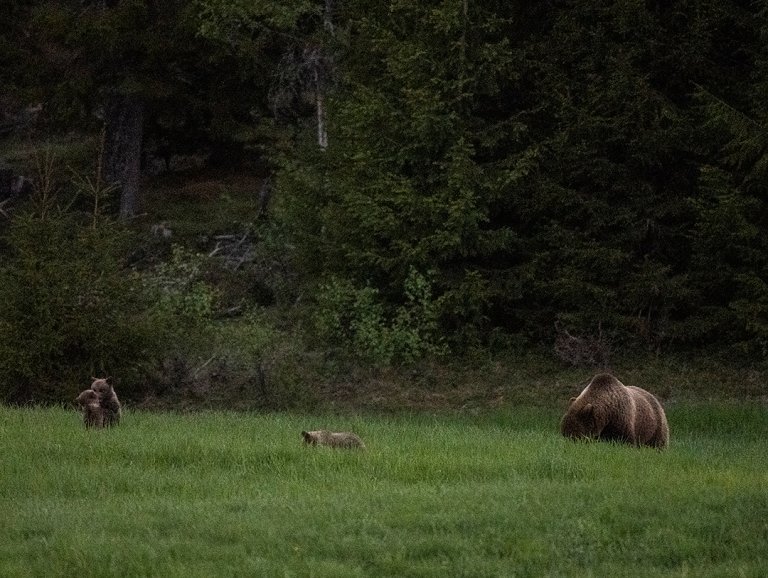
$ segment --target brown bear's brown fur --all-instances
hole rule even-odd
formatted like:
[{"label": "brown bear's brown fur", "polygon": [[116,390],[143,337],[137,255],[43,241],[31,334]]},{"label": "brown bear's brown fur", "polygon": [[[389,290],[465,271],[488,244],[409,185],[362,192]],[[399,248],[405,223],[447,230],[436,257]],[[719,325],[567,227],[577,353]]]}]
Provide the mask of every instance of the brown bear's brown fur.
[{"label": "brown bear's brown fur", "polygon": [[75,401],[81,407],[83,414],[83,420],[86,428],[94,427],[99,428],[104,427],[105,422],[103,409],[99,403],[98,394],[91,389],[87,389],[79,394]]},{"label": "brown bear's brown fur", "polygon": [[577,398],[571,398],[569,407],[561,422],[561,432],[563,436],[575,439],[584,438],[619,441],[636,445],[645,445],[662,449],[668,446],[669,438],[669,428],[663,407],[654,395],[638,387],[626,386],[610,374],[597,374],[590,382]]},{"label": "brown bear's brown fur", "polygon": [[104,424],[107,428],[113,425],[118,425],[121,417],[121,406],[113,387],[104,379],[93,378],[94,380],[90,389],[97,393],[100,405],[104,413]]},{"label": "brown bear's brown fur", "polygon": [[304,443],[310,445],[322,445],[340,448],[354,448],[365,449],[365,445],[362,441],[356,434],[348,432],[332,432],[325,430],[319,430],[315,431],[302,431],[302,435],[304,439]]}]

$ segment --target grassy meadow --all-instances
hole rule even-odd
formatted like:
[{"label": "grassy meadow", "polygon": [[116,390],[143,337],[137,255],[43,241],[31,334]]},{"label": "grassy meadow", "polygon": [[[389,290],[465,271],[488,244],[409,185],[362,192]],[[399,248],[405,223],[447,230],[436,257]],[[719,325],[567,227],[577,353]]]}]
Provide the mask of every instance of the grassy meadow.
[{"label": "grassy meadow", "polygon": [[[667,452],[609,444],[568,442],[557,435],[558,410],[522,407],[479,416],[433,415],[351,416],[206,412],[190,414],[128,412],[119,429],[85,432],[74,410],[0,407],[0,576],[441,576],[768,576],[768,411],[760,405],[688,404],[668,408],[673,443]],[[357,431],[368,444],[365,452],[302,447],[300,430],[322,428]]]}]

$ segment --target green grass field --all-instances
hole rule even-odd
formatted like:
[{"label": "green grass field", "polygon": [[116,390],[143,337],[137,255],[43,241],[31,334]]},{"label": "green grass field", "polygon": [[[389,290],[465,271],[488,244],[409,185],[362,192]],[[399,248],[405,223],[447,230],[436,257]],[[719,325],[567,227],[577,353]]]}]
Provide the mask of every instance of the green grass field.
[{"label": "green grass field", "polygon": [[[547,409],[520,409],[480,416],[322,416],[203,413],[185,415],[129,412],[118,429],[86,432],[74,410],[0,408],[0,576],[614,576],[768,576],[768,412],[763,406],[721,405],[669,407],[672,442],[667,452],[618,445],[568,442],[557,434],[559,412]],[[363,452],[302,447],[300,431],[322,427],[359,432],[369,447]]]}]

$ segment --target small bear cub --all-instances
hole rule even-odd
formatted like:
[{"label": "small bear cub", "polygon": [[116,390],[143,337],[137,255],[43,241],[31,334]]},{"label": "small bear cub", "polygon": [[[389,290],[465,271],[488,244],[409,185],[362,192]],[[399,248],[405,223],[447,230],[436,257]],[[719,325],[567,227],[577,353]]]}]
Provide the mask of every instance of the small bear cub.
[{"label": "small bear cub", "polygon": [[86,428],[100,428],[104,427],[104,412],[99,403],[98,394],[91,389],[87,389],[79,394],[75,401],[81,409],[83,414],[83,421]]},{"label": "small bear cub", "polygon": [[338,448],[353,449],[351,448],[365,449],[364,443],[356,434],[348,432],[332,432],[325,430],[318,430],[314,431],[302,431],[304,443],[308,445],[320,445]]},{"label": "small bear cub", "polygon": [[119,424],[122,412],[120,403],[112,385],[108,383],[107,379],[103,378],[94,378],[90,389],[97,393],[99,403],[104,413],[104,426],[108,427]]}]

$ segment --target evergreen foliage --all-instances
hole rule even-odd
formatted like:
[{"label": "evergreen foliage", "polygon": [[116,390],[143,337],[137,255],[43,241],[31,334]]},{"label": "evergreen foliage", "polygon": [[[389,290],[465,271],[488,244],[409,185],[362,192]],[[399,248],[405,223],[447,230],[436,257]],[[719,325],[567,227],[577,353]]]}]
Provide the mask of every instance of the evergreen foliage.
[{"label": "evergreen foliage", "polygon": [[[737,123],[721,109],[719,119],[732,125],[736,139],[702,151],[719,136],[692,97],[697,84],[751,87],[759,29],[749,22],[750,7],[740,3],[667,6],[626,2],[568,2],[559,7],[490,3],[418,4],[391,1],[388,5],[347,2],[343,11],[347,33],[338,47],[344,74],[331,108],[331,147],[322,153],[302,149],[282,174],[289,222],[296,224],[303,269],[319,279],[329,272],[378,288],[391,303],[403,303],[402,282],[411,267],[435,269],[441,323],[454,344],[488,342],[500,333],[550,342],[558,325],[580,335],[606,334],[618,344],[652,348],[697,346],[726,336],[737,341],[758,337],[763,270],[755,225],[765,217],[765,204],[743,187],[758,183],[764,131],[753,135],[758,123]],[[732,265],[722,253],[723,269],[703,264],[723,242],[729,251],[753,246],[754,252]],[[751,167],[742,187],[711,180],[714,173],[728,175],[748,161]],[[743,33],[741,43],[722,33],[725,25]],[[731,234],[713,227],[712,219],[733,223]]]},{"label": "evergreen foliage", "polygon": [[[396,364],[453,350],[547,344],[565,335],[612,350],[681,350],[701,348],[763,360],[768,352],[768,205],[765,182],[768,175],[768,4],[749,0],[657,2],[587,0],[537,3],[462,0],[453,2],[293,0],[282,4],[225,0],[162,3],[124,0],[113,2],[5,2],[9,21],[0,38],[7,90],[0,107],[42,103],[48,129],[70,127],[96,132],[97,116],[113,94],[139,95],[145,104],[145,149],[162,156],[189,148],[237,160],[232,151],[248,149],[269,167],[278,167],[269,246],[296,270],[280,307],[300,302],[323,344],[378,365]],[[9,311],[0,322],[9,336],[21,331],[12,311],[27,317],[31,328],[47,315],[20,290],[39,267],[24,256],[25,239],[38,235],[73,253],[44,274],[62,282],[61,299],[73,289],[62,280],[77,277],[78,292],[121,277],[129,288],[135,281],[126,267],[86,262],[87,246],[117,262],[111,236],[69,224],[15,216],[2,255]],[[209,314],[212,296],[192,283],[165,313],[183,318],[186,306],[198,317]],[[173,275],[187,276],[194,259],[180,254],[154,281],[169,289]],[[138,310],[128,293],[115,297],[118,310]],[[92,352],[86,356],[107,367],[115,360]],[[108,314],[95,306],[87,315],[95,319]],[[97,334],[95,324],[72,335]],[[65,365],[63,352],[49,373]],[[18,366],[40,366],[38,357]]]},{"label": "evergreen foliage", "polygon": [[134,277],[123,274],[120,257],[122,238],[110,227],[102,225],[93,228],[71,215],[45,216],[32,213],[16,217],[6,240],[12,252],[0,271],[0,294],[4,307],[0,330],[0,381],[3,385],[3,400],[16,402],[47,401],[59,398],[62,385],[84,384],[90,375],[119,371],[129,380],[136,377],[135,360],[143,358],[147,347],[152,347],[153,328],[141,314],[146,307]]},{"label": "evergreen foliage", "polygon": [[[187,256],[177,253],[171,263],[156,270],[140,273],[129,266],[132,234],[118,223],[102,214],[98,202],[94,202],[92,214],[73,209],[73,201],[63,203],[64,193],[48,190],[34,196],[28,207],[14,218],[4,238],[5,252],[0,268],[0,300],[4,305],[0,331],[0,400],[15,403],[69,401],[95,375],[117,376],[122,396],[131,400],[146,393],[145,379],[152,367],[169,354],[193,343],[193,336],[203,335],[210,315],[212,294],[199,280],[194,262]],[[97,201],[101,192],[95,187],[93,201]]]}]

